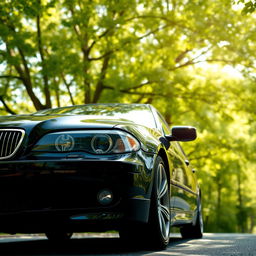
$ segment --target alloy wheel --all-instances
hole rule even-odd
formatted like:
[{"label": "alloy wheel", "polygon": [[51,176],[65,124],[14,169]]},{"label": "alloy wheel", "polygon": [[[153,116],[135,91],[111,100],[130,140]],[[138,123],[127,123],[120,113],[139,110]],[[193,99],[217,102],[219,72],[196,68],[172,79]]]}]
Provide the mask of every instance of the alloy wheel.
[{"label": "alloy wheel", "polygon": [[170,230],[170,207],[168,183],[166,172],[163,164],[161,162],[158,167],[157,174],[157,203],[158,217],[161,233],[164,239],[168,239]]}]

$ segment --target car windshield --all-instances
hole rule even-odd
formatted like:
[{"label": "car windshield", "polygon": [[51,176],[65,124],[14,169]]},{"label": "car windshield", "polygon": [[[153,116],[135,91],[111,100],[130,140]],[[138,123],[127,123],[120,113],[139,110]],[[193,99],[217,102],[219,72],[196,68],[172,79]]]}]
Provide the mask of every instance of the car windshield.
[{"label": "car windshield", "polygon": [[148,105],[140,104],[90,104],[86,105],[73,106],[58,108],[42,110],[35,113],[32,115],[85,115],[89,118],[97,118],[100,116],[108,119],[128,120],[135,123],[150,127],[151,128],[156,128],[156,126],[154,118],[150,108]]}]

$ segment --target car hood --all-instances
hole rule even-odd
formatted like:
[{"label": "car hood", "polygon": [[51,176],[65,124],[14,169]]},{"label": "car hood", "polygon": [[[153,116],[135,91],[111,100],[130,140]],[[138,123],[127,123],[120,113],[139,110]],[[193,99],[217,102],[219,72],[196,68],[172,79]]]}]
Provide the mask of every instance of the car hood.
[{"label": "car hood", "polygon": [[65,130],[93,129],[113,129],[116,125],[121,124],[132,123],[127,120],[122,120],[111,118],[102,118],[101,116],[95,117],[79,115],[81,116],[63,116],[35,115],[19,115],[17,116],[0,116],[0,129],[8,128],[11,129],[21,129],[25,130],[25,132],[28,144],[32,144],[41,137],[45,134],[51,132]]},{"label": "car hood", "polygon": [[20,115],[16,116],[0,116],[0,128],[21,128],[28,132],[34,129],[53,130],[60,130],[86,128],[90,129],[91,128],[95,128],[99,129],[104,128],[113,128],[116,124],[129,121],[125,120],[119,120],[107,118],[101,118],[99,115],[98,118],[94,117],[79,115],[81,116],[66,116],[60,115],[56,116],[42,115]]}]

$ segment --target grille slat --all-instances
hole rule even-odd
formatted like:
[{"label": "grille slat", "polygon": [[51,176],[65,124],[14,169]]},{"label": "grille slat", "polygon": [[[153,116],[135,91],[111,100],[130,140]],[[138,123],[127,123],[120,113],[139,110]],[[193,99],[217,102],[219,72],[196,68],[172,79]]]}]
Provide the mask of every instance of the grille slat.
[{"label": "grille slat", "polygon": [[3,138],[1,152],[0,157],[3,156],[4,152],[5,144],[6,146],[5,140],[7,133],[8,132],[3,132]]},{"label": "grille slat", "polygon": [[7,150],[11,148],[10,142],[9,144],[10,137],[12,133],[13,132],[9,132],[6,137],[6,141],[5,156],[11,155],[7,152],[9,152],[9,150]]},{"label": "grille slat", "polygon": [[0,129],[0,160],[3,159],[11,158],[17,151],[19,148],[21,144],[25,134],[25,132],[24,130],[16,129]]},{"label": "grille slat", "polygon": [[[11,145],[10,148],[9,154],[10,154],[15,150],[16,146],[14,143],[15,135],[15,134],[16,133],[12,132],[12,136],[10,144]],[[18,137],[17,135],[16,137]]]},{"label": "grille slat", "polygon": [[9,156],[12,152],[12,147],[13,149],[12,144],[13,146],[12,142],[13,144],[13,133],[14,135],[13,131],[10,135],[9,140],[9,145],[10,145],[8,149],[8,154]]},{"label": "grille slat", "polygon": [[2,138],[4,134],[5,133],[1,133],[0,136],[0,152],[2,152],[4,145],[2,142]]}]

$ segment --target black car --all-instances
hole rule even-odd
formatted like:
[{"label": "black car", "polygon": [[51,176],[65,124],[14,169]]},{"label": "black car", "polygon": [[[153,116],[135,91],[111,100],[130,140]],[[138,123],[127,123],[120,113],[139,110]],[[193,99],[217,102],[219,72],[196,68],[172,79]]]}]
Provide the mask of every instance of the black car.
[{"label": "black car", "polygon": [[178,141],[188,141],[196,139],[196,129],[192,127],[177,126],[170,129],[160,113],[152,105],[142,104],[88,104],[43,110],[30,115],[6,116],[0,117],[0,232],[9,233],[45,233],[50,240],[57,241],[69,239],[74,232],[118,230],[121,238],[125,240],[144,241],[158,248],[165,248],[169,241],[170,226],[179,226],[182,236],[188,238],[201,238],[203,231],[200,197],[200,191],[195,174]]}]

